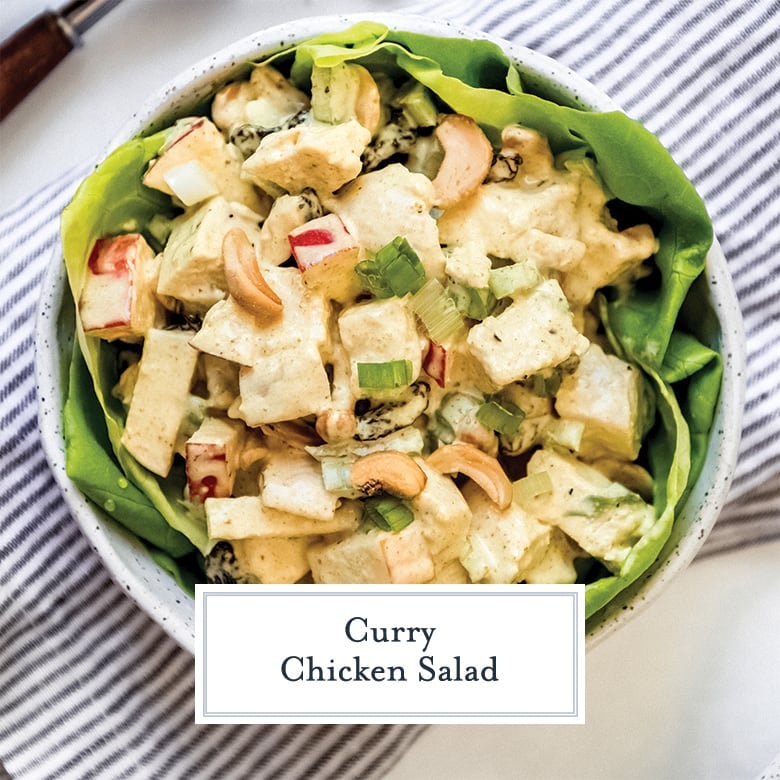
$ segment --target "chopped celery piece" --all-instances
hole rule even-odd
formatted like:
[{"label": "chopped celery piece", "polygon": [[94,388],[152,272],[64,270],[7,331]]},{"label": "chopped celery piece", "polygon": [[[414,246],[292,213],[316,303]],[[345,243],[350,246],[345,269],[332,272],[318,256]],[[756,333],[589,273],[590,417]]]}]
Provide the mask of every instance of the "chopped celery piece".
[{"label": "chopped celery piece", "polygon": [[481,405],[476,413],[476,419],[485,427],[507,436],[513,436],[517,434],[525,415],[522,409],[511,402],[500,400],[494,398]]},{"label": "chopped celery piece", "polygon": [[495,309],[497,302],[496,297],[489,288],[476,288],[458,284],[451,284],[448,288],[450,295],[454,298],[456,306],[463,316],[472,319],[481,321],[487,318]]},{"label": "chopped celery piece", "polygon": [[483,402],[483,397],[460,392],[456,392],[445,395],[433,418],[431,430],[442,443],[452,443],[456,437],[456,432],[471,428],[477,418],[477,413]]},{"label": "chopped celery piece", "polygon": [[408,526],[414,519],[414,514],[410,507],[400,499],[392,496],[379,496],[366,499],[363,503],[363,520],[371,523],[381,530],[396,533]]},{"label": "chopped celery piece", "polygon": [[575,452],[579,450],[584,429],[584,423],[580,421],[559,419],[553,419],[545,428],[543,434],[543,438],[549,442],[566,448]]},{"label": "chopped celery piece", "polygon": [[553,486],[551,477],[547,471],[541,471],[536,473],[530,474],[525,477],[518,480],[513,483],[513,497],[516,502],[522,505],[526,501],[541,495],[552,492]]},{"label": "chopped celery piece", "polygon": [[422,322],[432,340],[440,344],[445,342],[460,331],[464,325],[462,317],[452,299],[438,280],[430,279],[410,298],[410,306]]},{"label": "chopped celery piece", "polygon": [[[420,134],[416,139],[414,144],[410,150],[405,164],[410,171],[423,174],[433,180],[441,166],[444,156],[444,148],[434,135],[425,136]],[[443,212],[439,209],[431,208],[430,212],[431,218],[438,219]]]},{"label": "chopped celery piece", "polygon": [[438,112],[429,92],[421,83],[415,80],[410,80],[400,87],[393,100],[392,105],[401,109],[406,120],[413,127],[434,127],[438,121]]},{"label": "chopped celery piece", "polygon": [[351,480],[351,470],[353,459],[345,457],[338,457],[330,456],[322,459],[321,464],[322,479],[326,490],[347,498],[356,498],[362,495],[359,490],[355,489],[352,485]]},{"label": "chopped celery piece", "polygon": [[347,122],[354,117],[360,82],[355,67],[349,63],[341,63],[328,67],[315,65],[312,70],[311,77],[311,110],[313,118],[323,123],[336,124]]},{"label": "chopped celery piece", "polygon": [[361,388],[378,390],[399,388],[410,385],[413,379],[411,361],[403,359],[379,363],[357,363],[358,383]]},{"label": "chopped celery piece", "polygon": [[415,293],[424,285],[426,277],[424,268],[418,256],[405,238],[398,236],[394,240],[382,247],[372,259],[362,261],[356,265],[355,269],[364,287],[377,298],[386,298],[394,296],[402,297],[409,293]]},{"label": "chopped celery piece", "polygon": [[167,242],[173,227],[173,220],[165,215],[157,213],[151,218],[147,226],[148,232],[160,248],[164,247]]},{"label": "chopped celery piece", "polygon": [[497,299],[514,295],[515,293],[529,290],[536,286],[542,279],[538,270],[531,262],[520,262],[490,270],[488,286]]}]

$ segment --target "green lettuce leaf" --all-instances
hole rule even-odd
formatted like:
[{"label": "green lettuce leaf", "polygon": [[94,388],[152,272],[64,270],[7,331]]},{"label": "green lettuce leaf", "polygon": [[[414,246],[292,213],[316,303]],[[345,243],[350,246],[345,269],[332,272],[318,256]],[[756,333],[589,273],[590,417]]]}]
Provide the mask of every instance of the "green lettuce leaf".
[{"label": "green lettuce leaf", "polygon": [[[66,401],[70,421],[70,436],[66,443],[66,459],[72,480],[83,487],[85,494],[102,506],[112,502],[118,506],[124,501],[125,492],[117,487],[117,481],[108,461],[110,454],[87,436],[77,437],[77,427],[95,419],[94,401],[102,412],[108,442],[125,478],[146,495],[161,520],[205,553],[209,545],[203,514],[182,500],[183,476],[174,472],[167,479],[161,479],[141,466],[120,443],[125,421],[125,410],[111,392],[118,378],[118,357],[116,345],[85,335],[76,317],[76,330],[79,355],[92,379],[92,394],[87,388],[80,374],[72,374]],[[175,212],[170,197],[142,185],[142,177],[148,163],[158,152],[167,137],[167,130],[145,138],[134,138],[113,151],[81,185],[62,215],[63,254],[74,300],[78,300],[86,273],[86,262],[94,242],[101,236],[140,230],[152,244],[154,240],[145,230],[150,220],[156,214],[171,215]],[[159,542],[158,531],[147,512],[131,527],[142,538],[154,537],[154,543],[164,549],[169,548]],[[74,360],[74,371],[78,370],[79,360]]]},{"label": "green lettuce leaf", "polygon": [[653,525],[633,547],[618,575],[608,576],[587,584],[585,588],[585,614],[587,619],[607,604],[619,593],[635,581],[655,562],[669,537],[675,517],[675,511],[687,488],[691,464],[691,442],[687,423],[673,391],[654,371],[648,373],[656,389],[660,423],[651,435],[648,448],[652,474],[664,474],[664,478],[655,480],[654,506],[656,511],[656,519]]},{"label": "green lettuce leaf", "polygon": [[115,458],[107,435],[103,413],[93,389],[93,383],[76,340],[70,365],[68,394],[63,411],[64,434],[66,447],[66,472],[78,488],[101,508],[138,537],[174,557],[182,556],[195,550],[192,543],[165,520],[144,491],[128,480]]},{"label": "green lettuce leaf", "polygon": [[[330,66],[352,60],[399,76],[417,78],[449,109],[473,116],[495,143],[506,124],[523,123],[546,135],[554,153],[594,167],[610,196],[644,211],[656,227],[660,247],[655,257],[656,273],[640,285],[617,292],[613,300],[602,302],[602,317],[617,352],[644,368],[655,389],[659,417],[645,448],[654,475],[656,522],[628,557],[619,575],[609,576],[586,585],[586,613],[591,617],[653,564],[668,538],[675,516],[702,464],[721,384],[722,364],[715,345],[692,327],[703,309],[704,294],[697,289],[712,240],[712,228],[704,206],[694,188],[657,139],[642,126],[619,111],[598,113],[580,110],[565,94],[518,70],[497,46],[487,41],[447,39],[396,31],[372,22],[362,22],[345,31],[320,36],[274,56],[299,86],[307,88],[313,66]],[[182,505],[180,474],[161,480],[140,467],[119,445],[125,412],[110,392],[117,378],[117,348],[76,331],[87,375],[75,368],[68,399],[69,467],[76,482],[102,506],[117,500],[113,492],[119,468],[146,499],[134,520],[129,503],[122,509],[125,523],[153,545],[165,567],[183,577],[175,558],[183,553],[179,536],[184,536],[203,554],[209,547],[202,516]],[[144,229],[154,213],[172,214],[171,200],[141,185],[142,172],[165,140],[166,130],[144,138],[135,138],[118,149],[86,180],[63,215],[64,253],[74,299],[78,299],[89,251],[95,239],[106,234]],[[107,443],[78,434],[103,413]],[[97,478],[87,479],[89,457],[112,459],[116,468],[101,460]],[[81,397],[89,394],[89,376],[93,386],[93,400]],[[167,536],[159,520],[172,529]]]}]

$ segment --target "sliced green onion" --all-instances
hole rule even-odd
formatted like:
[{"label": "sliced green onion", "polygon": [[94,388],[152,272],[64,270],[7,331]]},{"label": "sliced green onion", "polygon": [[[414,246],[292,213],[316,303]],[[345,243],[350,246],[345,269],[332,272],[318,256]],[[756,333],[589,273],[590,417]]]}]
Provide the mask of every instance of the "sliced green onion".
[{"label": "sliced green onion", "polygon": [[419,257],[405,238],[399,236],[379,250],[373,258],[362,261],[356,265],[355,269],[365,289],[378,298],[386,298],[394,296],[402,297],[409,293],[415,293],[424,285],[426,277],[425,270]]},{"label": "sliced green onion", "polygon": [[555,396],[559,389],[562,379],[562,374],[560,370],[556,369],[548,376],[541,374],[536,374],[531,377],[531,386],[530,388],[535,396],[547,398]]},{"label": "sliced green onion", "polygon": [[553,489],[552,479],[547,471],[543,471],[527,475],[527,476],[518,480],[513,483],[513,497],[516,502],[522,505],[523,503],[540,495],[551,493]]},{"label": "sliced green onion", "polygon": [[381,530],[396,533],[408,526],[415,519],[412,509],[402,500],[392,496],[378,496],[366,499],[363,503],[363,521],[371,523]]},{"label": "sliced green onion", "polygon": [[491,399],[480,406],[476,413],[476,419],[485,427],[507,436],[515,436],[518,432],[525,415],[521,408],[510,402],[495,399]]},{"label": "sliced green onion", "polygon": [[409,299],[409,305],[422,322],[432,340],[440,344],[445,342],[460,331],[464,325],[463,320],[454,302],[440,282],[435,279],[430,279]]},{"label": "sliced green onion", "polygon": [[584,423],[580,421],[560,419],[552,419],[545,427],[543,434],[543,439],[548,442],[564,447],[575,452],[579,450],[584,430]]},{"label": "sliced green onion", "polygon": [[361,388],[370,389],[393,389],[410,385],[413,379],[413,372],[411,360],[404,359],[378,363],[357,363],[358,384]]},{"label": "sliced green onion", "polygon": [[532,263],[526,261],[493,269],[490,271],[488,284],[490,289],[497,299],[514,295],[515,293],[529,290],[536,286],[542,279],[540,273]]},{"label": "sliced green onion", "polygon": [[456,306],[463,316],[472,319],[481,321],[487,318],[495,309],[497,302],[496,298],[489,288],[476,288],[458,284],[450,284],[447,290],[454,299]]}]

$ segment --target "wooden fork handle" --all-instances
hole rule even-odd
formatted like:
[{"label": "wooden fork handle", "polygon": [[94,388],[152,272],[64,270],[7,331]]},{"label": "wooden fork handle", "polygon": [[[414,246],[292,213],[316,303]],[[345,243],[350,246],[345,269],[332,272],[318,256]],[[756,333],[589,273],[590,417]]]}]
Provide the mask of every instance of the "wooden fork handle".
[{"label": "wooden fork handle", "polygon": [[76,45],[77,39],[57,13],[47,12],[36,17],[0,45],[0,120],[4,119],[65,57]]}]

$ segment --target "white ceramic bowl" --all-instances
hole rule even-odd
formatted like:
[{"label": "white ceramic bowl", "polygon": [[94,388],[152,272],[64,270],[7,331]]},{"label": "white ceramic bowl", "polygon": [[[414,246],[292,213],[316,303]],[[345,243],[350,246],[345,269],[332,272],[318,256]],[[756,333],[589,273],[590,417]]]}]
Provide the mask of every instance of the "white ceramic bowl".
[{"label": "white ceramic bowl", "polygon": [[[67,320],[67,307],[60,307],[67,288],[60,250],[54,254],[44,285],[36,336],[41,431],[47,456],[75,518],[118,583],[185,649],[194,651],[194,604],[120,527],[82,497],[66,476],[61,421],[61,373],[71,350],[73,327]],[[693,559],[715,522],[724,503],[736,460],[741,428],[744,352],[740,312],[722,253],[716,243],[709,252],[706,276],[721,332],[712,334],[710,346],[721,351],[724,361],[723,385],[706,461],[700,477],[675,524],[672,536],[658,560],[643,576],[588,623],[587,647],[601,641],[659,594]],[[482,38],[496,42],[519,68],[527,85],[543,84],[548,95],[561,98],[582,108],[603,111],[618,108],[609,98],[569,69],[534,51],[476,31],[421,17],[398,14],[372,14],[306,18],[263,30],[239,41],[188,69],[156,93],[128,120],[107,151],[140,132],[164,127],[229,79],[243,63],[321,33],[343,29],[360,20],[371,19],[385,24],[390,28],[440,36]]]}]

